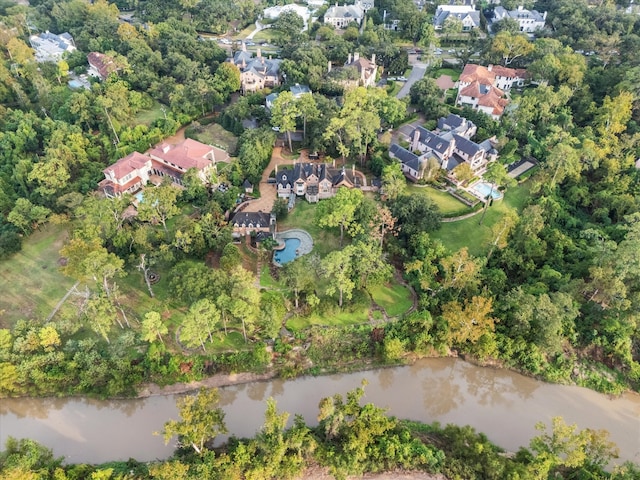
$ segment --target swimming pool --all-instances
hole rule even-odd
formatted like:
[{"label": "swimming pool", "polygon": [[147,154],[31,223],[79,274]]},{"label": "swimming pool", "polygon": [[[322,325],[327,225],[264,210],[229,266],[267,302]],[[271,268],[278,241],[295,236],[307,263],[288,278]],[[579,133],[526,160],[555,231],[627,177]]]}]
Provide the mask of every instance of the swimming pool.
[{"label": "swimming pool", "polygon": [[133,196],[137,199],[138,203],[141,203],[143,201],[144,197],[144,193],[145,192],[141,191],[137,193]]},{"label": "swimming pool", "polygon": [[496,187],[492,187],[492,185],[488,183],[483,182],[479,182],[475,184],[470,188],[482,199],[486,199],[490,194],[494,199],[498,199],[502,198],[502,194]]},{"label": "swimming pool", "polygon": [[274,256],[275,262],[282,265],[292,261],[299,255],[299,249],[301,242],[301,240],[297,238],[288,238],[284,240],[285,244],[285,248],[283,250],[275,251]]}]

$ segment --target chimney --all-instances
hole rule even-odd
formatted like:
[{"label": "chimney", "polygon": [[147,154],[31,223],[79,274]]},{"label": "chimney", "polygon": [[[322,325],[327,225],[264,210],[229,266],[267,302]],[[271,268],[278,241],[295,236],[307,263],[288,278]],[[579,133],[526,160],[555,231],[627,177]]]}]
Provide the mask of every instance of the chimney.
[{"label": "chimney", "polygon": [[359,52],[355,52],[354,54],[353,61],[355,62],[359,60]]},{"label": "chimney", "polygon": [[352,55],[350,52],[348,55],[347,65],[352,63]]},{"label": "chimney", "polygon": [[420,135],[420,134],[417,128],[414,132],[414,136],[413,141],[411,147],[413,151],[414,151],[418,150],[418,146]]},{"label": "chimney", "polygon": [[242,46],[241,50],[244,52],[246,52],[247,51],[245,42],[243,40],[242,42]]},{"label": "chimney", "polygon": [[355,174],[355,164],[356,163],[352,164],[352,174]]},{"label": "chimney", "polygon": [[543,20],[547,21],[546,20],[547,14],[546,10],[543,14]]},{"label": "chimney", "polygon": [[487,69],[490,73],[492,71],[493,65],[491,64],[489,64],[487,68]]},{"label": "chimney", "polygon": [[277,176],[278,170],[278,165],[276,162],[275,169],[275,173]]},{"label": "chimney", "polygon": [[261,48],[259,48],[258,47],[256,56],[259,58],[263,57],[262,56],[261,53]]},{"label": "chimney", "polygon": [[330,60],[329,59],[327,67],[327,71],[328,73],[331,72],[332,66],[332,64]]},{"label": "chimney", "polygon": [[371,61],[375,66],[376,60],[376,55],[374,52],[371,57]]},{"label": "chimney", "polygon": [[335,168],[335,159],[332,159],[332,167]]},{"label": "chimney", "polygon": [[112,180],[115,181],[116,179],[115,170],[111,169],[108,172]]},{"label": "chimney", "polygon": [[168,144],[164,144],[162,147],[163,154],[164,153],[168,153],[170,149],[170,146]]}]

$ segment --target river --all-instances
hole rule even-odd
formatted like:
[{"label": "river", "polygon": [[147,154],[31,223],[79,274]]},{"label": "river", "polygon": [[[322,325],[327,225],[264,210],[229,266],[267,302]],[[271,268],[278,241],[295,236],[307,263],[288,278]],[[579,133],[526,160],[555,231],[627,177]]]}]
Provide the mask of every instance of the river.
[{"label": "river", "polygon": [[[533,426],[540,420],[549,424],[552,416],[562,416],[566,422],[584,428],[607,429],[620,449],[619,463],[628,460],[640,464],[640,395],[628,394],[613,398],[583,388],[548,384],[505,370],[477,367],[459,359],[444,358],[417,361],[414,365],[347,374],[252,383],[221,388],[221,405],[226,413],[228,430],[237,436],[252,436],[262,425],[266,398],[275,397],[279,410],[302,414],[308,422],[314,423],[319,399],[338,393],[343,394],[359,385],[362,379],[369,381],[363,401],[389,408],[389,412],[398,417],[445,424],[471,425],[501,447],[514,451],[527,444],[538,433]],[[0,442],[3,447],[7,436],[32,438],[52,449],[57,456],[64,456],[68,463],[96,463],[133,458],[143,461],[166,458],[172,453],[173,445],[165,446],[161,437],[152,435],[170,418],[176,418],[175,395],[139,399],[101,401],[86,399],[3,399],[0,403]]]}]

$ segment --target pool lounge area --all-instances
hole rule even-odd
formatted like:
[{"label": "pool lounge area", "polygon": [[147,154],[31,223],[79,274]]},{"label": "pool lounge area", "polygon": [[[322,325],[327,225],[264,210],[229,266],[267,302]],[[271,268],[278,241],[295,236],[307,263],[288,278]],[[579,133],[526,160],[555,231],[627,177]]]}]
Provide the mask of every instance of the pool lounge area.
[{"label": "pool lounge area", "polygon": [[467,188],[468,191],[480,199],[485,201],[490,194],[494,200],[503,199],[503,194],[499,191],[497,186],[493,186],[489,183],[482,181],[480,181]]},{"label": "pool lounge area", "polygon": [[276,233],[276,239],[280,244],[280,248],[276,247],[273,257],[274,264],[281,266],[311,252],[313,248],[313,241],[311,235],[304,230],[298,229],[292,229],[284,232]]}]

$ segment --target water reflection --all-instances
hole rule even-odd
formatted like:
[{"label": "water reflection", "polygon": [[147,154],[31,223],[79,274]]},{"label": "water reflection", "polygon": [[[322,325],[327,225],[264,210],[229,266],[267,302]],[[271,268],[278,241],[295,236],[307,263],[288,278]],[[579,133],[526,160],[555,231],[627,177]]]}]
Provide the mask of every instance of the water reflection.
[{"label": "water reflection", "polygon": [[380,370],[377,376],[378,383],[382,388],[384,390],[388,390],[393,386],[395,377],[393,368],[386,368]]},{"label": "water reflection", "polygon": [[[580,388],[546,384],[508,371],[477,367],[456,359],[430,359],[420,361],[411,366],[324,377],[307,377],[289,381],[275,380],[235,386],[220,389],[220,403],[224,410],[229,431],[239,437],[250,437],[264,424],[265,399],[272,396],[277,402],[279,411],[289,412],[291,421],[296,413],[302,414],[307,422],[315,424],[321,397],[344,393],[359,386],[363,378],[369,381],[364,400],[388,409],[391,415],[428,422],[453,423],[472,426],[502,447],[513,450],[528,444],[531,437],[538,433],[533,429],[536,422],[549,420],[553,416],[562,415],[567,423],[576,423],[581,428],[607,429],[621,450],[621,460],[638,461],[640,440],[640,396],[627,395],[614,399]],[[173,446],[165,446],[161,438],[151,434],[161,430],[165,421],[177,417],[176,396],[159,396],[141,400],[115,400],[103,402],[91,399],[8,399],[0,402],[0,442],[3,446],[7,436],[32,438],[53,449],[57,456],[66,456],[68,462],[101,462],[132,457],[145,461],[170,456]]]}]

